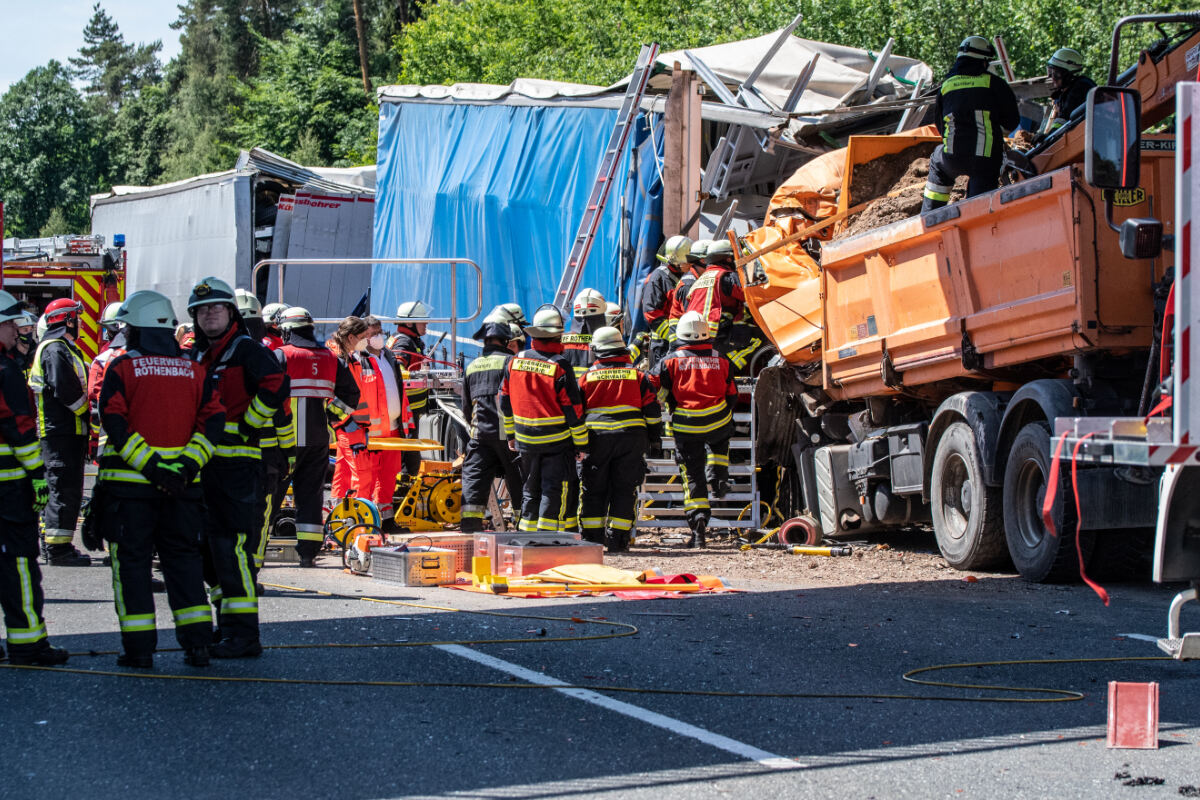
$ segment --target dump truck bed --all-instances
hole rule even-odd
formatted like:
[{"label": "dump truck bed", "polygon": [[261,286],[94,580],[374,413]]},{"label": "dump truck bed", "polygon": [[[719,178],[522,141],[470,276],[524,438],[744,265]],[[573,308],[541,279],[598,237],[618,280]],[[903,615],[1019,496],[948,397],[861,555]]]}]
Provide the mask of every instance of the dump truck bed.
[{"label": "dump truck bed", "polygon": [[[1105,223],[1102,193],[1084,184],[1079,167],[1070,166],[944,208],[825,245],[821,261],[822,348],[825,390],[838,400],[919,390],[924,396],[950,395],[959,384],[937,384],[959,378],[1014,380],[1044,376],[1047,366],[1070,363],[1060,357],[1096,350],[1133,350],[1150,346],[1153,321],[1152,283],[1162,277],[1164,259],[1136,261],[1121,257],[1117,236]],[[1174,190],[1173,152],[1144,151],[1142,189],[1118,196],[1115,220],[1136,216],[1168,217],[1171,208],[1153,198],[1171,198]]]}]

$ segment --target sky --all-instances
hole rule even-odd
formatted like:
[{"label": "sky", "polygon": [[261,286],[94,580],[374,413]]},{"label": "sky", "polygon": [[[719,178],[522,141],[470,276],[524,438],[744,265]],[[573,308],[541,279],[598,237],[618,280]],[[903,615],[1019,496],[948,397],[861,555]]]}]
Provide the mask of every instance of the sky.
[{"label": "sky", "polygon": [[[0,0],[0,94],[32,69],[54,59],[66,64],[69,57],[76,55],[83,44],[82,32],[92,15],[95,0]],[[163,46],[159,55],[164,64],[180,52],[178,33],[169,26],[178,16],[176,0],[101,0],[102,7],[117,24],[127,43],[147,43],[160,39]]]}]

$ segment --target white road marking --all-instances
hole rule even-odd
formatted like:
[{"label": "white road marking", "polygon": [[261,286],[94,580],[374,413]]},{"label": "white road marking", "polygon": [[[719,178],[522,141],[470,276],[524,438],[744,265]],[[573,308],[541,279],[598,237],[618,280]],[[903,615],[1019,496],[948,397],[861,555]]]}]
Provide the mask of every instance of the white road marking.
[{"label": "white road marking", "polygon": [[[773,769],[792,769],[806,766],[791,759],[752,746],[699,727],[607,696],[591,690],[576,688],[563,688],[554,690],[563,694],[604,708],[666,730],[678,735],[689,737],[708,745]],[[434,645],[436,649],[458,656],[506,673],[531,683],[548,686],[569,686],[564,681],[501,659],[458,645]]]}]

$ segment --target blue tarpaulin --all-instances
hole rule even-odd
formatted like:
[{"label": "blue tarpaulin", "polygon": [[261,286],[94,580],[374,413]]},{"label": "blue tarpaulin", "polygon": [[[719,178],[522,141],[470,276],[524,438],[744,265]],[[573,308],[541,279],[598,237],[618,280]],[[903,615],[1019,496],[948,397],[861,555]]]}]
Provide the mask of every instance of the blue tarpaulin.
[{"label": "blue tarpaulin", "polygon": [[[383,103],[380,112],[374,254],[377,258],[465,257],[477,261],[484,273],[483,314],[501,302],[519,302],[530,318],[535,308],[553,297],[616,118],[616,110],[597,108],[415,103]],[[661,184],[655,151],[661,152],[661,136],[651,136],[644,116],[638,116],[579,287],[595,287],[613,301],[623,283],[628,297],[636,292],[636,283],[653,265],[653,255],[661,239]],[[376,265],[372,270],[372,312],[391,316],[402,301],[419,299],[432,305],[435,317],[450,315],[449,266]],[[621,198],[624,193],[634,269],[622,282],[619,264]],[[465,269],[458,280],[459,314],[469,314],[475,299],[474,277]],[[476,326],[468,323],[459,329],[458,337],[470,337]],[[630,173],[630,152],[639,151]]]}]

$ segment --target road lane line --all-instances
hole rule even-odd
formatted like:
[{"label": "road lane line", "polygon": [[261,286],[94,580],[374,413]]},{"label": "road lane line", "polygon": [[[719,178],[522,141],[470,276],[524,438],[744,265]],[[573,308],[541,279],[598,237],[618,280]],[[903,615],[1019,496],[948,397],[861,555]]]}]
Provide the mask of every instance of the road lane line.
[{"label": "road lane line", "polygon": [[[792,769],[806,766],[790,759],[752,746],[685,722],[618,700],[588,689],[558,687],[555,691],[641,721],[679,735],[695,739],[705,744],[774,769]],[[564,681],[501,659],[458,645],[434,645],[436,649],[467,659],[534,684],[556,687],[570,685]]]}]

